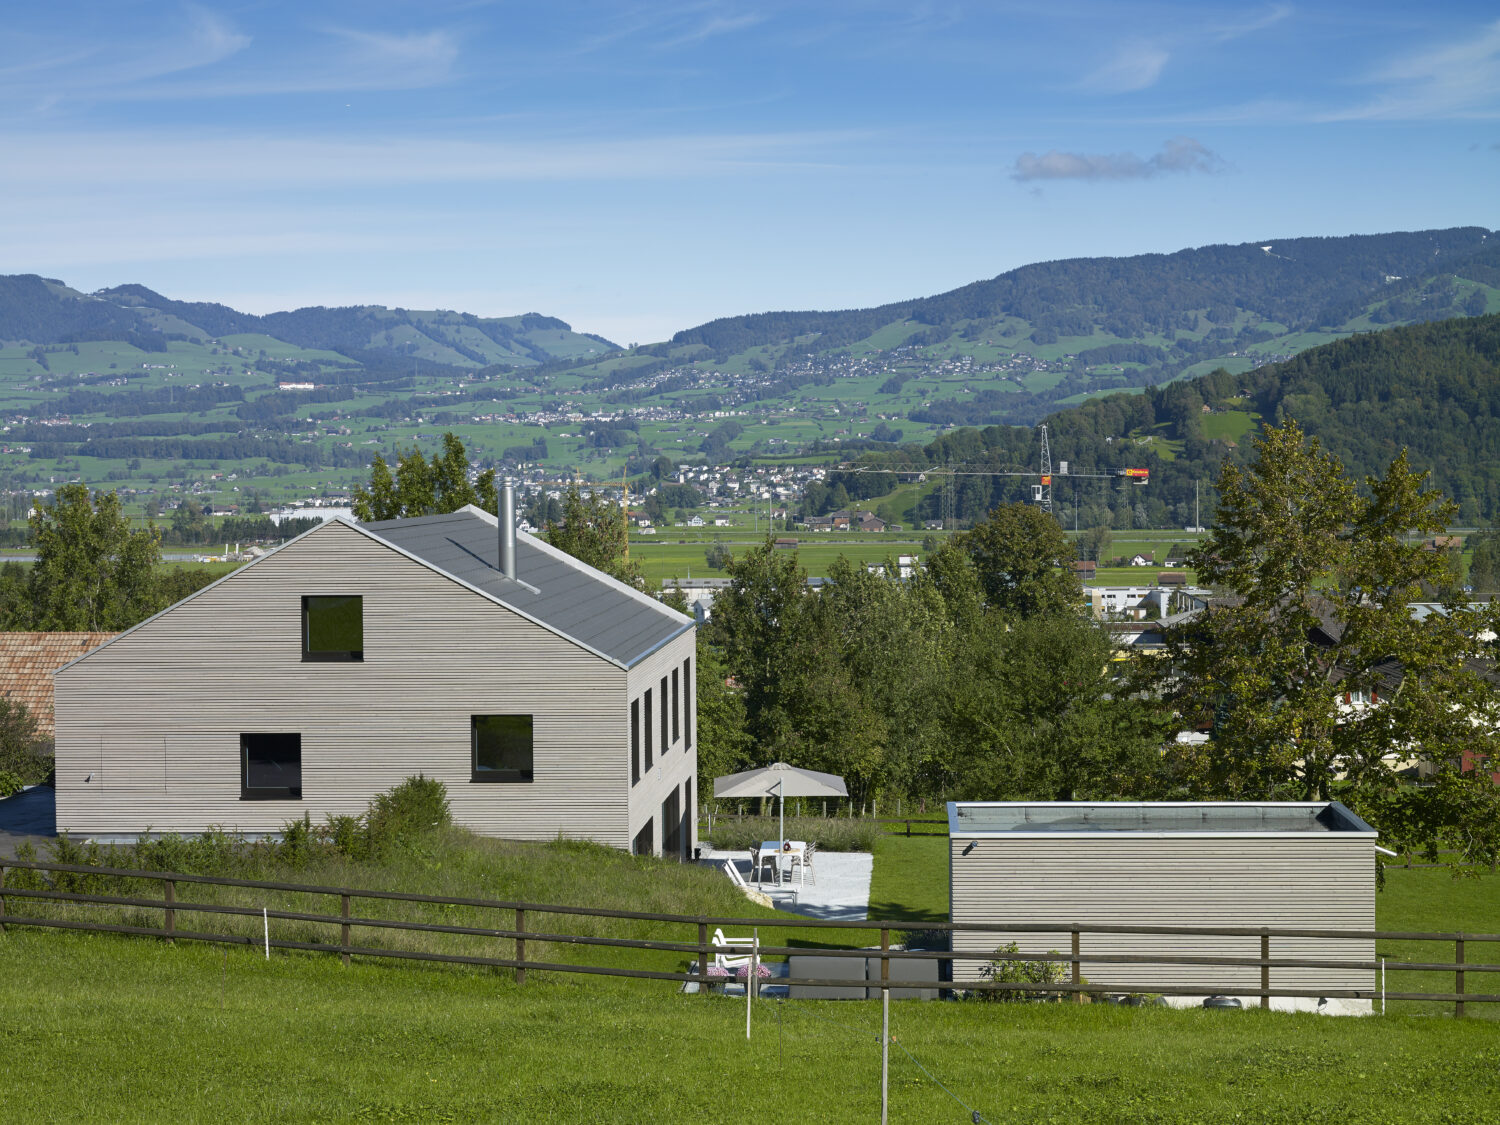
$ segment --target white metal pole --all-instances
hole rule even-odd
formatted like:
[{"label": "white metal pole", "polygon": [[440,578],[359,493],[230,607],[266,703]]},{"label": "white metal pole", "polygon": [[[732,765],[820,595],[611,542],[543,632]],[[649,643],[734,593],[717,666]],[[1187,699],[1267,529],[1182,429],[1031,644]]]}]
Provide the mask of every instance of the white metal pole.
[{"label": "white metal pole", "polygon": [[746,1011],[746,1035],[748,1041],[751,1036],[751,1026],[752,992],[753,984],[758,975],[758,927],[753,932],[753,939],[752,950],[745,987],[745,992],[747,1004]]},{"label": "white metal pole", "polygon": [[1381,958],[1381,1014],[1386,1014],[1386,958]]},{"label": "white metal pole", "polygon": [[889,1002],[890,996],[888,988],[882,988],[882,1041],[881,1078],[881,1125],[887,1125],[888,1117],[888,1060],[889,1030]]},{"label": "white metal pole", "polygon": [[263,906],[263,919],[265,950],[265,958],[269,961],[269,939],[268,916],[267,908]]}]

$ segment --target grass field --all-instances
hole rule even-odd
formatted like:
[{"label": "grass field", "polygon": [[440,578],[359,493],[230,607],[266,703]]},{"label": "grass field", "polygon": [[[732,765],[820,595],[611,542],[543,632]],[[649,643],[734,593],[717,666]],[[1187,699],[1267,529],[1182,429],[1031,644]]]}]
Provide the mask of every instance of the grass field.
[{"label": "grass field", "polygon": [[[0,938],[0,1042],[4,1047],[4,1106],[11,1121],[197,1121],[808,1122],[872,1120],[879,1112],[878,1004],[757,1001],[747,1044],[744,1000],[681,995],[670,983],[537,975],[520,987],[506,971],[412,963],[341,963],[333,956],[198,945],[12,928]],[[970,1106],[991,1122],[1301,1123],[1331,1117],[1354,1124],[1500,1122],[1500,1085],[1492,1020],[1449,1020],[1435,1010],[1370,1019],[1059,1004],[892,1004],[891,1120],[967,1122]],[[643,908],[761,913],[710,872],[567,844],[525,846],[449,839],[419,849],[381,874],[369,869],[310,870],[299,881],[341,877],[455,893],[536,895]],[[1494,926],[1496,878],[1455,881],[1442,871],[1393,871],[1380,900],[1381,926]],[[946,838],[887,838],[877,848],[871,912],[913,921],[946,912]],[[594,952],[601,964],[636,953]]]}]

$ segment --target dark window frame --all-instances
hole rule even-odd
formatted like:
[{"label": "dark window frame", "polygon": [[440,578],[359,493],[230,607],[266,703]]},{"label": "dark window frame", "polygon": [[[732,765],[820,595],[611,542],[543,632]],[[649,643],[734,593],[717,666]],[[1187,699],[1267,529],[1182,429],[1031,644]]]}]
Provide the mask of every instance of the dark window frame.
[{"label": "dark window frame", "polygon": [[669,680],[667,675],[663,675],[660,680],[659,688],[660,704],[660,730],[661,756],[665,757],[673,744],[671,736],[671,698],[669,692]]},{"label": "dark window frame", "polygon": [[[535,747],[535,720],[533,714],[471,714],[470,730],[471,738],[471,782],[486,784],[529,784],[534,781]],[[524,720],[526,725],[526,754],[529,765],[525,767],[505,767],[481,768],[479,763],[480,753],[480,726],[482,720]]]},{"label": "dark window frame", "polygon": [[649,773],[653,765],[652,736],[653,723],[652,718],[652,691],[648,687],[643,694],[643,734],[644,764],[643,773]]},{"label": "dark window frame", "polygon": [[672,741],[674,746],[681,738],[681,700],[679,670],[674,668],[671,673],[672,685]]},{"label": "dark window frame", "polygon": [[[241,800],[250,801],[275,800],[303,800],[301,732],[240,732]],[[275,786],[261,785],[251,785],[251,740],[274,740],[288,743],[295,740],[296,784]],[[259,756],[265,758],[269,747],[259,750]],[[285,752],[287,745],[281,748]]]},{"label": "dark window frame", "polygon": [[695,703],[693,680],[692,657],[684,659],[682,666],[683,676],[683,709],[685,732],[685,751],[690,751],[693,746],[693,710]]},{"label": "dark window frame", "polygon": [[631,745],[630,749],[631,757],[631,785],[639,783],[641,776],[641,767],[640,708],[640,699],[631,701],[630,733]]},{"label": "dark window frame", "polygon": [[[302,595],[301,600],[301,658],[303,662],[363,662],[364,653],[363,642],[363,595],[353,594],[333,595]],[[320,602],[349,601],[359,602],[360,620],[359,632],[360,649],[321,649],[315,650],[311,647],[312,639],[312,628],[309,614],[311,603]]]}]

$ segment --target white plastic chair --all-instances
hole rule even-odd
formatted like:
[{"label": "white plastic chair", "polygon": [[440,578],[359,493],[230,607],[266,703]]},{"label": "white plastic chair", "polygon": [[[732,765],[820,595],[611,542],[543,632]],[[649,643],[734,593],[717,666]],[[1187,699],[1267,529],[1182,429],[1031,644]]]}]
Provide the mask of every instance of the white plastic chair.
[{"label": "white plastic chair", "polygon": [[[712,938],[713,945],[720,950],[753,950],[756,940],[752,937],[727,937],[720,928],[716,928]],[[714,965],[719,968],[730,971],[749,965],[752,959],[751,954],[735,955],[724,952],[715,953]]]},{"label": "white plastic chair", "polygon": [[813,864],[816,847],[815,842],[808,840],[801,855],[792,857],[792,864],[795,872],[799,875],[801,881],[804,885],[809,882],[815,883],[815,874]]}]

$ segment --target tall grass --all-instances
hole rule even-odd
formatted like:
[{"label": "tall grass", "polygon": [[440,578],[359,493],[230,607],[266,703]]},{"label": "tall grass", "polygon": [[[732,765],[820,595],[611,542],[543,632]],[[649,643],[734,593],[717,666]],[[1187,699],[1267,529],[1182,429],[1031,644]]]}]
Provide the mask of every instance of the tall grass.
[{"label": "tall grass", "polygon": [[[813,842],[820,850],[844,852],[871,852],[882,835],[881,825],[874,820],[850,818],[788,817],[785,821],[785,838]],[[782,826],[778,817],[754,817],[738,818],[724,817],[716,820],[706,838],[716,848],[726,850],[749,850],[759,848],[764,841],[781,838]]]}]

